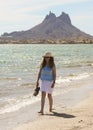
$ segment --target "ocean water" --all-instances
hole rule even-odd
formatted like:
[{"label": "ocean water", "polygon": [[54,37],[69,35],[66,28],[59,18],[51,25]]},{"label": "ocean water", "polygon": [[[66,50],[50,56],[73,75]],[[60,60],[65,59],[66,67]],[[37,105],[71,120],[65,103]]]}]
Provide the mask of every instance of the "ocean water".
[{"label": "ocean water", "polygon": [[[56,63],[57,75],[56,86],[59,86],[62,90],[61,85],[65,83],[66,84],[73,81],[78,80],[85,79],[85,78],[93,76],[93,45],[91,44],[86,44],[88,45],[82,44],[73,44],[69,45],[69,44],[64,45],[44,44],[46,45],[40,44],[33,44],[35,45],[29,44],[19,44],[21,45],[15,44],[16,45],[8,44],[2,44],[4,45],[0,45],[0,114],[2,114],[12,112],[20,109],[21,108],[34,102],[40,100],[40,96],[34,97],[33,98],[33,93],[35,86],[39,69],[40,64],[42,59],[42,57],[46,52],[50,52],[54,55],[55,65]],[[69,91],[69,89],[65,89],[63,86],[63,92],[68,91]],[[58,94],[56,90],[55,94]]]}]

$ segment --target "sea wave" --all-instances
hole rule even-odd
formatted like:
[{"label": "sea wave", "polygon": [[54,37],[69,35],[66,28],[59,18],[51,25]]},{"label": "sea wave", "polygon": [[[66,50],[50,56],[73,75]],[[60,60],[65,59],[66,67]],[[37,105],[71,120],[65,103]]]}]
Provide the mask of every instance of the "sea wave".
[{"label": "sea wave", "polygon": [[68,82],[72,82],[71,81],[84,79],[92,75],[93,75],[93,73],[83,73],[79,74],[75,75],[77,74],[71,74],[65,77],[61,77],[61,75],[56,81],[57,84]]},{"label": "sea wave", "polygon": [[[0,107],[0,114],[3,114],[12,112],[17,111],[22,108],[34,103],[40,100],[40,95],[36,96],[38,97],[33,97],[33,94],[31,93],[26,95],[19,97],[21,98],[14,97],[16,98],[11,97],[13,98],[8,98],[10,97],[6,98],[5,102],[6,101],[7,101],[6,105],[5,103],[3,107]],[[56,85],[58,85],[62,83],[67,83],[72,82],[76,80],[79,80],[84,79],[90,76],[93,76],[93,73],[83,73],[79,74],[75,75],[77,74],[71,74],[65,77],[59,77],[56,81]],[[70,91],[70,90],[74,88],[65,88],[67,89],[63,89],[62,92],[62,93],[66,93]],[[59,95],[57,94],[61,93],[60,88],[58,87],[59,89],[56,89],[59,91],[54,92],[54,95]]]},{"label": "sea wave", "polygon": [[93,67],[93,62],[80,62],[82,63],[78,63],[74,64],[76,63],[71,64],[73,63],[69,64],[65,64],[63,65],[67,68],[79,67],[81,67],[85,66],[83,67],[88,66]]},{"label": "sea wave", "polygon": [[14,98],[10,99],[7,99],[7,105],[3,106],[0,110],[0,114],[8,113],[16,111],[26,106],[34,103],[40,100],[40,95],[38,98],[38,96],[34,98],[32,95],[31,93],[31,95],[27,95],[22,98],[18,99],[12,99]]},{"label": "sea wave", "polygon": [[10,80],[19,80],[19,78],[13,77],[1,77],[0,80],[7,80],[5,81]]}]

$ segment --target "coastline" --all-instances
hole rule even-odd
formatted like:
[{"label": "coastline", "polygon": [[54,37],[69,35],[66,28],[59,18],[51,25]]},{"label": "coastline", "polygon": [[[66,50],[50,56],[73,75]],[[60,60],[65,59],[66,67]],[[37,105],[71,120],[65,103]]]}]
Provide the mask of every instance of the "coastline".
[{"label": "coastline", "polygon": [[[93,105],[93,104],[92,104],[88,105],[88,101],[89,102],[92,103],[92,98],[90,102],[89,96],[91,91],[93,91],[93,86],[92,88],[93,80],[92,82],[93,76],[91,76],[91,77],[77,81],[71,82],[68,87],[73,88],[68,91],[64,93],[60,93],[59,95],[53,95],[54,100],[53,113],[48,113],[48,101],[46,98],[45,110],[45,114],[44,116],[40,116],[37,112],[39,111],[40,107],[40,100],[30,105],[26,106],[22,108],[17,111],[9,113],[6,113],[2,115],[0,115],[0,129],[3,130],[31,130],[29,129],[37,130],[35,129],[40,130],[52,128],[49,130],[59,130],[62,128],[64,128],[64,130],[75,130],[81,130],[80,126],[78,129],[79,122],[83,123],[85,122],[81,121],[87,119],[87,116],[89,117],[92,118],[90,114],[92,113],[91,110]],[[53,91],[58,91],[56,90],[60,88],[55,88],[55,90]],[[86,114],[86,109],[87,111],[87,115]],[[84,129],[84,130],[88,130],[89,129]],[[83,102],[85,102],[85,106],[84,104]],[[68,124],[65,126],[63,125]],[[46,121],[49,120],[49,122]],[[78,127],[75,127],[76,125]],[[75,86],[74,88],[72,87]],[[43,123],[44,125],[41,124]],[[35,98],[34,96],[33,98]],[[68,125],[68,129],[67,127]],[[87,128],[87,126],[85,127]],[[57,125],[54,125],[55,124]],[[69,126],[70,125],[72,126]],[[72,128],[73,126],[73,129]]]},{"label": "coastline", "polygon": [[47,44],[52,45],[75,45],[80,44],[83,45],[81,44],[87,45],[88,44],[92,45],[93,43],[92,41],[92,43],[88,42],[87,43],[81,42],[71,42],[59,43],[53,42],[55,43],[44,42],[46,43],[40,42],[34,42],[36,43],[32,42],[29,43],[25,42],[27,43],[19,42],[15,42],[17,41],[13,42],[0,42],[0,45],[5,45],[3,44],[8,45],[6,44],[10,45],[8,44],[13,45],[23,45],[21,44],[26,45],[30,45],[28,44],[37,45],[35,44],[42,45],[49,45]]},{"label": "coastline", "polygon": [[93,105],[92,101],[93,99],[93,91],[92,91],[89,96],[88,98],[83,101],[82,101],[72,108],[70,109],[64,109],[63,111],[61,107],[59,107],[52,113],[47,114],[44,116],[42,116],[38,119],[36,121],[25,124],[14,129],[12,130],[31,130],[29,129],[38,130],[44,130],[42,129],[47,130],[47,129],[50,130],[62,130],[60,129],[69,130],[92,130],[93,126],[93,109],[92,111]]},{"label": "coastline", "polygon": [[[93,90],[93,57],[93,50],[92,45],[59,45],[42,45],[36,44],[38,45],[17,45],[19,46],[13,45],[2,45],[0,49],[1,53],[0,58],[1,58],[0,71],[0,76],[1,74],[0,81],[0,130],[13,130],[13,129],[23,125],[23,124],[27,124],[32,122],[39,121],[41,117],[42,118],[44,119],[48,113],[48,100],[46,99],[45,111],[44,112],[44,117],[39,116],[37,112],[40,110],[40,92],[37,97],[33,97],[33,93],[39,66],[39,61],[41,61],[42,54],[48,50],[48,51],[52,52],[55,57],[55,61],[57,69],[57,77],[55,86],[53,94],[54,103],[53,108],[53,112],[57,112],[55,114],[64,112],[66,115],[66,109],[70,110],[74,107],[79,103],[89,97],[89,92]],[[61,112],[59,112],[59,109],[61,109]]]}]

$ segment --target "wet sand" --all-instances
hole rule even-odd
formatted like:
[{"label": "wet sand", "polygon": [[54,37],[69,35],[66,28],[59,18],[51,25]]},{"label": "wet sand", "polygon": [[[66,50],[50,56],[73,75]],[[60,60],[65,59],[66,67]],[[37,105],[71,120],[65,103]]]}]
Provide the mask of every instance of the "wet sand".
[{"label": "wet sand", "polygon": [[[63,94],[64,93],[54,96],[54,101],[53,112],[51,113],[48,112],[48,99],[46,99],[46,101],[44,115],[42,116],[37,113],[40,109],[40,101],[34,103],[28,106],[24,107],[17,111],[11,113],[7,113],[2,115],[0,115],[0,130],[41,130],[82,130],[91,130],[92,127],[93,129],[93,102],[92,104],[93,98],[91,90],[92,92],[93,90],[93,80],[92,82],[93,77],[92,77],[85,80],[77,81],[75,81],[69,84],[69,87],[72,87],[73,89]],[[54,91],[56,91],[57,88],[56,87]],[[76,87],[73,88],[73,85],[74,86]],[[34,96],[33,98],[35,98]]]},{"label": "wet sand", "polygon": [[93,92],[91,92],[89,97],[85,100],[81,102],[74,107],[70,109],[64,109],[63,111],[61,107],[57,107],[56,110],[51,113],[46,114],[43,116],[39,116],[41,117],[37,119],[37,120],[33,122],[27,123],[12,130],[92,130],[93,128]]}]

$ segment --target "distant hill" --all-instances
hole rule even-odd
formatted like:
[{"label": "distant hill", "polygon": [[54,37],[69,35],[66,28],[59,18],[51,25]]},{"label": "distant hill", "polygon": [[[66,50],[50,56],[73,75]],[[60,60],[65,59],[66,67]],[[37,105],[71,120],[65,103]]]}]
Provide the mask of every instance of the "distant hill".
[{"label": "distant hill", "polygon": [[32,39],[54,39],[52,40],[61,39],[69,39],[84,38],[93,39],[93,37],[92,36],[81,31],[79,29],[72,25],[71,20],[69,16],[69,15],[64,12],[62,12],[62,14],[60,16],[56,17],[56,15],[54,13],[50,12],[49,13],[41,23],[34,27],[26,31],[21,31],[15,32],[17,31],[10,33],[5,33],[1,36],[4,37],[11,37],[17,40]]}]

